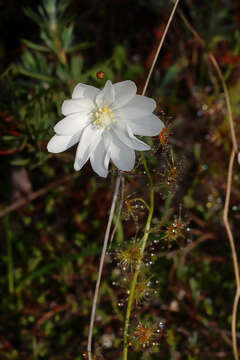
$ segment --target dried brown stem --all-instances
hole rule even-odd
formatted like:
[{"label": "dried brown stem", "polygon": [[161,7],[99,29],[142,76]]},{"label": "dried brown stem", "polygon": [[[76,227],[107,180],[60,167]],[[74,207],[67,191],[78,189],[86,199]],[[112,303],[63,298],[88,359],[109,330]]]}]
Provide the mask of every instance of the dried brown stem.
[{"label": "dried brown stem", "polygon": [[199,237],[199,239],[189,244],[181,250],[174,250],[163,255],[164,257],[165,255],[167,259],[171,259],[175,257],[176,255],[180,254],[181,256],[179,264],[182,266],[184,265],[186,257],[192,250],[200,244],[208,240],[212,240],[215,239],[215,235],[211,233],[207,233]]},{"label": "dried brown stem", "polygon": [[204,41],[199,35],[193,27],[186,18],[181,10],[178,10],[178,13],[184,22],[187,28],[189,29],[196,39],[201,47],[205,49],[207,54],[215,69],[218,75],[221,82],[221,84],[223,88],[225,98],[227,110],[229,123],[231,132],[231,136],[235,152],[237,153],[238,149],[234,127],[234,126],[231,107],[229,95],[227,87],[225,82],[224,77],[215,57],[212,53],[208,51],[206,45]]},{"label": "dried brown stem", "polygon": [[150,69],[145,83],[144,88],[142,92],[142,95],[145,95],[150,79],[154,68],[159,55],[160,51],[162,47],[166,36],[170,25],[174,16],[175,12],[179,2],[179,0],[175,0],[175,2],[174,6],[172,10],[166,26],[164,30],[164,32],[159,44],[155,55]]},{"label": "dried brown stem", "polygon": [[56,188],[56,187],[61,185],[65,183],[78,176],[78,173],[74,173],[73,175],[68,175],[59,180],[54,181],[49,184],[46,186],[36,191],[31,193],[26,197],[24,197],[20,199],[12,204],[0,210],[0,218],[3,217],[11,212],[15,211],[20,208],[24,206],[31,201],[32,201],[44,195],[49,191]]},{"label": "dried brown stem", "polygon": [[119,224],[120,218],[121,213],[124,199],[125,184],[125,180],[123,176],[121,176],[121,195],[119,207],[118,211],[115,225],[111,235],[110,240],[109,247],[111,247],[112,243],[114,237]]},{"label": "dried brown stem", "polygon": [[[229,95],[227,87],[221,70],[218,64],[214,55],[206,50],[208,56],[218,75],[223,89],[226,103],[229,124],[231,132],[232,146],[232,150],[229,161],[227,179],[227,184],[226,191],[224,208],[223,213],[223,220],[224,224],[228,237],[231,249],[236,285],[236,289],[232,313],[232,344],[234,356],[235,360],[239,360],[239,356],[237,344],[236,328],[237,318],[237,311],[240,295],[240,281],[238,261],[237,256],[236,249],[233,236],[229,222],[228,218],[230,199],[232,183],[233,167],[234,160],[237,153],[238,149],[234,127],[233,119]],[[206,49],[206,45],[204,41],[195,30],[189,22],[181,11],[179,11],[180,16],[184,22],[186,26],[191,32],[202,47]]]},{"label": "dried brown stem", "polygon": [[87,348],[88,352],[88,360],[92,360],[92,343],[93,331],[95,319],[95,315],[97,306],[98,296],[101,280],[104,262],[107,247],[110,233],[111,226],[115,208],[116,203],[119,190],[120,184],[121,175],[119,174],[116,179],[114,192],[107,226],[105,234],[103,246],[100,261],[97,280],[96,285],[93,301],[90,321],[90,325],[88,339],[88,344]]}]

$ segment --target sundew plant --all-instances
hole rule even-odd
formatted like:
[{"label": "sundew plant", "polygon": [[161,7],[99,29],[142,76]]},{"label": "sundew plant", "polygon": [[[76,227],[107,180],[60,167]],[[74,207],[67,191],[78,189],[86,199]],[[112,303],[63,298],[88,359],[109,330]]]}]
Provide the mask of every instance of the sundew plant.
[{"label": "sundew plant", "polygon": [[[238,147],[239,125],[239,10],[236,3],[224,1],[201,2],[174,0],[115,2],[92,1],[80,4],[76,0],[42,0],[35,3],[27,2],[19,14],[8,13],[20,21],[28,21],[29,31],[22,30],[18,48],[7,53],[2,44],[3,62],[0,79],[1,131],[0,153],[2,164],[0,216],[2,220],[1,291],[0,359],[92,360],[111,359],[131,360],[177,359],[239,359],[239,332],[238,307],[240,288],[237,243],[240,203],[239,151]],[[119,24],[119,16],[125,17],[126,27]]]}]

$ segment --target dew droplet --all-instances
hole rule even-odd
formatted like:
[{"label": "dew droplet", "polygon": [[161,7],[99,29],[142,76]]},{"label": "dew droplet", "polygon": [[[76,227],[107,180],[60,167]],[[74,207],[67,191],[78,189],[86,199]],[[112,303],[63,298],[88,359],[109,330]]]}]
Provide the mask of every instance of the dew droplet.
[{"label": "dew droplet", "polygon": [[165,323],[162,321],[160,321],[159,324],[159,326],[161,329],[164,328]]}]

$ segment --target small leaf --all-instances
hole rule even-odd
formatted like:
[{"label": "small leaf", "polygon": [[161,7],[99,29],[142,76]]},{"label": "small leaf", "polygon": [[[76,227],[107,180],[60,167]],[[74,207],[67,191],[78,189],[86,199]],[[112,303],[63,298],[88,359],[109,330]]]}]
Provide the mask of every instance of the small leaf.
[{"label": "small leaf", "polygon": [[56,74],[59,78],[60,80],[65,81],[67,80],[68,76],[67,72],[66,72],[64,67],[60,66],[62,65],[58,63],[57,66],[56,70]]},{"label": "small leaf", "polygon": [[25,8],[24,11],[25,15],[30,18],[30,19],[36,23],[40,26],[42,25],[42,22],[40,16],[38,15],[33,11],[29,8]]},{"label": "small leaf", "polygon": [[50,82],[54,82],[54,78],[51,77],[46,75],[32,72],[27,70],[23,68],[19,68],[19,72],[24,75],[29,77],[32,78],[43,81]]},{"label": "small leaf", "polygon": [[71,26],[67,27],[63,30],[61,38],[62,38],[62,46],[65,51],[67,51],[67,50],[70,46],[72,42],[73,25],[69,25]]},{"label": "small leaf", "polygon": [[130,65],[127,70],[125,74],[124,78],[131,80],[134,80],[139,77],[142,76],[143,72],[143,69],[141,65],[137,64],[132,64],[134,65]]},{"label": "small leaf", "polygon": [[53,41],[48,35],[45,31],[41,31],[40,36],[41,38],[45,43],[48,47],[56,53],[57,50]]},{"label": "small leaf", "polygon": [[82,42],[82,43],[75,45],[71,47],[67,50],[66,51],[67,53],[71,53],[77,51],[85,49],[87,49],[94,46],[96,44],[93,42]]},{"label": "small leaf", "polygon": [[77,80],[81,74],[83,65],[83,60],[82,58],[78,56],[73,56],[71,60],[71,72],[73,79],[75,79]]},{"label": "small leaf", "polygon": [[26,159],[17,159],[13,160],[9,163],[11,163],[11,165],[16,166],[24,166],[28,164],[29,164],[30,160],[30,158]]},{"label": "small leaf", "polygon": [[117,45],[114,50],[113,57],[114,64],[117,71],[121,71],[123,66],[126,61],[126,52],[123,46],[119,45]]},{"label": "small leaf", "polygon": [[49,52],[49,48],[45,46],[36,44],[30,41],[25,39],[21,39],[22,42],[29,47],[34,50],[38,51]]},{"label": "small leaf", "polygon": [[30,70],[32,69],[36,69],[36,61],[31,52],[27,50],[25,51],[24,52],[22,58],[24,66],[28,69]]}]

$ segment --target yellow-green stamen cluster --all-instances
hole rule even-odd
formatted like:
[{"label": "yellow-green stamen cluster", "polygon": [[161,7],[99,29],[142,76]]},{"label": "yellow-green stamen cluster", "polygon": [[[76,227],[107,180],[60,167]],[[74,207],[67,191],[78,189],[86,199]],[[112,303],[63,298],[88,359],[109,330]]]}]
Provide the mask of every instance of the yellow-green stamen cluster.
[{"label": "yellow-green stamen cluster", "polygon": [[98,129],[107,128],[105,129],[109,130],[110,126],[115,120],[113,114],[113,113],[109,108],[105,107],[103,108],[98,108],[98,110],[94,112],[93,117],[94,117],[93,122],[93,123]]}]

